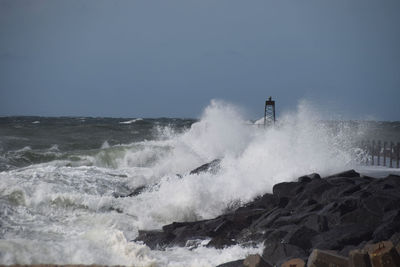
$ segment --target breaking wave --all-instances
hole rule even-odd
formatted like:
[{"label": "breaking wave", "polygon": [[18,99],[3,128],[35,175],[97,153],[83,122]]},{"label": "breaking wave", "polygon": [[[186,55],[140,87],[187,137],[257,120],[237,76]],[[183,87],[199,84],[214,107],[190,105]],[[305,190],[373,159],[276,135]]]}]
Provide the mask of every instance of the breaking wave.
[{"label": "breaking wave", "polygon": [[[235,246],[221,250],[207,248],[201,245],[196,247],[172,248],[162,251],[152,251],[141,243],[131,242],[141,229],[160,229],[163,225],[176,221],[191,221],[218,216],[234,204],[247,202],[262,194],[271,191],[274,184],[314,172],[326,175],[354,166],[355,151],[352,145],[365,130],[337,126],[333,127],[322,121],[307,103],[301,102],[295,111],[283,114],[275,125],[265,129],[256,124],[250,125],[235,106],[221,101],[213,101],[204,111],[199,121],[183,132],[169,126],[155,127],[157,138],[130,143],[110,145],[106,140],[98,149],[62,152],[57,147],[41,152],[41,156],[50,158],[32,165],[0,172],[0,224],[2,228],[0,244],[0,264],[27,263],[96,263],[113,265],[117,264],[141,266],[211,266],[243,257],[247,254],[261,251],[263,247],[247,247]],[[219,171],[190,174],[190,170],[215,159],[221,159]],[[28,147],[14,153],[28,158],[32,150]],[[135,194],[130,194],[138,187],[142,189]]]}]

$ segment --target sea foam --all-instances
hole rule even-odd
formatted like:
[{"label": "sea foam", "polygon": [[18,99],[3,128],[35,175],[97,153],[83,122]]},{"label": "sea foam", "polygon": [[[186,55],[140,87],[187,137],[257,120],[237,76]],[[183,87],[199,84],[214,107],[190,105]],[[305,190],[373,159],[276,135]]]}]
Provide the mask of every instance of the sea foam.
[{"label": "sea foam", "polygon": [[[260,195],[271,191],[274,184],[285,181],[290,181],[302,175],[317,172],[326,175],[354,166],[354,151],[350,143],[358,133],[344,129],[333,130],[321,121],[316,112],[307,103],[301,102],[295,111],[284,113],[273,126],[266,128],[250,125],[236,106],[221,101],[213,101],[205,109],[199,121],[183,132],[176,133],[172,127],[155,128],[159,132],[157,139],[112,146],[105,142],[97,151],[81,152],[73,157],[30,166],[0,173],[0,205],[7,208],[2,209],[1,220],[3,232],[0,242],[0,264],[22,263],[74,263],[147,266],[211,266],[244,257],[249,253],[261,253],[262,245],[251,247],[234,246],[220,250],[201,246],[195,247],[169,248],[164,251],[152,251],[141,243],[131,242],[141,229],[160,229],[163,225],[178,221],[191,221],[216,217],[231,207],[249,201]],[[190,170],[215,159],[221,159],[219,172],[190,174]],[[114,198],[114,193],[130,194],[137,186],[145,186],[141,193],[132,197]]]}]

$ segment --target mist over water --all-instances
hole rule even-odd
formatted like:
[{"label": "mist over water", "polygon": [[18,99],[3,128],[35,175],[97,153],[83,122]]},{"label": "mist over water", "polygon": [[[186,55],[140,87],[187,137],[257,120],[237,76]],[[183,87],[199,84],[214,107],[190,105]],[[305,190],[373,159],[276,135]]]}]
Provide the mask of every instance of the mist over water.
[{"label": "mist over water", "polygon": [[[40,117],[23,121],[2,123],[0,135],[0,259],[1,264],[24,263],[73,263],[148,266],[214,266],[221,263],[242,258],[249,253],[256,253],[262,251],[262,243],[257,247],[243,247],[238,245],[219,250],[205,247],[206,242],[181,248],[170,248],[163,251],[152,250],[140,243],[132,242],[142,229],[160,229],[163,225],[177,221],[191,221],[210,218],[220,215],[228,209],[249,201],[260,195],[271,191],[274,184],[295,179],[302,175],[316,172],[327,175],[357,166],[357,161],[363,153],[353,145],[368,135],[369,129],[365,124],[350,122],[324,122],[318,116],[318,112],[305,102],[301,102],[295,111],[283,113],[274,126],[265,129],[256,124],[249,124],[236,106],[220,101],[212,101],[198,121],[181,119],[98,119],[82,118],[54,119],[58,124]],[[215,159],[221,159],[220,170],[190,175],[190,170]],[[116,198],[115,194],[126,195],[141,186],[146,186],[137,196]],[[53,131],[53,137],[43,136],[46,131]]]}]

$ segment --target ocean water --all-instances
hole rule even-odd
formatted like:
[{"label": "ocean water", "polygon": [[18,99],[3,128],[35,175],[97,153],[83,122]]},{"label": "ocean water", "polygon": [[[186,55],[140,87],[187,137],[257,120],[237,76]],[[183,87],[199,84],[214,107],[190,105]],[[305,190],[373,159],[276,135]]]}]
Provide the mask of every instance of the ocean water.
[{"label": "ocean water", "polygon": [[[309,105],[302,103],[293,112],[283,112],[275,125],[265,129],[243,117],[236,106],[213,100],[199,119],[84,118],[0,117],[0,264],[33,264],[37,263],[130,265],[135,266],[212,266],[242,258],[249,254],[262,252],[263,244],[253,247],[237,245],[223,249],[206,248],[207,240],[196,240],[183,247],[174,247],[163,250],[151,250],[141,242],[134,242],[139,230],[161,229],[163,225],[178,221],[191,221],[216,217],[234,207],[251,200],[260,195],[271,191],[274,184],[284,181],[290,181],[302,175],[315,172],[326,175],[352,168],[362,169],[360,163],[368,156],[365,151],[357,147],[358,141],[370,138],[379,138],[390,141],[400,141],[400,122],[323,121]],[[218,158],[222,160],[221,169],[216,173],[189,174],[192,169]],[[137,196],[116,198],[115,195],[127,195],[143,185],[147,187]]]}]

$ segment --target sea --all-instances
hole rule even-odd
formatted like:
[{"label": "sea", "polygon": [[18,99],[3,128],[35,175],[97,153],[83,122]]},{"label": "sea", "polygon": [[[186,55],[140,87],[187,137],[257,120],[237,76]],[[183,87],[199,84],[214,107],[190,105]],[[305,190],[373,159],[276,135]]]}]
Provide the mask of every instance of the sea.
[{"label": "sea", "polygon": [[[152,250],[143,243],[135,240],[140,230],[156,230],[169,223],[214,218],[271,191],[274,184],[294,180],[300,176],[316,172],[322,175],[329,175],[349,169],[354,169],[369,174],[382,174],[400,171],[394,168],[365,166],[369,155],[359,144],[364,140],[400,141],[400,122],[327,120],[318,116],[319,112],[301,102],[293,111],[281,112],[275,124],[269,123],[265,128],[262,120],[250,120],[234,105],[221,101],[211,101],[198,119],[176,118],[33,117],[29,116],[0,117],[0,265],[19,264],[89,264],[140,266],[212,266],[243,258],[249,254],[262,253],[263,245],[236,245],[220,249],[207,247],[208,240],[193,240],[182,247],[171,247]],[[190,174],[190,171],[215,159],[221,159],[219,171]],[[128,196],[138,188],[143,188],[138,193]]]}]

